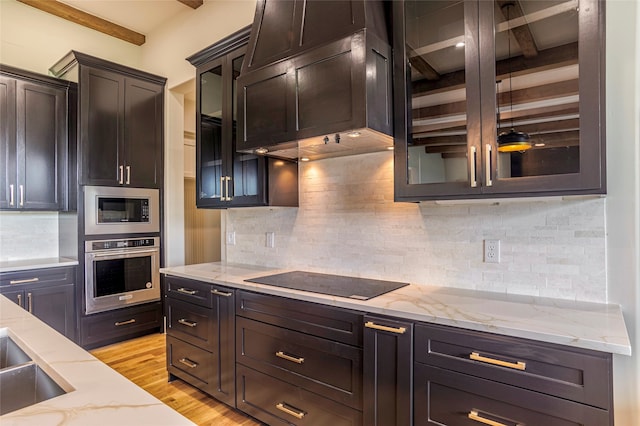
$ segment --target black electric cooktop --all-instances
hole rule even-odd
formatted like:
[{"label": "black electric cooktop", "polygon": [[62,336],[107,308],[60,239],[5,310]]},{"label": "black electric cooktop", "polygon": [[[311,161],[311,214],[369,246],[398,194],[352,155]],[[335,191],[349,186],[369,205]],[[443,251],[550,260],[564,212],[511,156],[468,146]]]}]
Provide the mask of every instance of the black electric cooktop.
[{"label": "black electric cooktop", "polygon": [[327,274],[299,271],[288,272],[264,276],[251,279],[247,279],[244,281],[274,286],[318,293],[323,294],[363,300],[368,300],[394,290],[407,286],[409,283],[387,281]]}]

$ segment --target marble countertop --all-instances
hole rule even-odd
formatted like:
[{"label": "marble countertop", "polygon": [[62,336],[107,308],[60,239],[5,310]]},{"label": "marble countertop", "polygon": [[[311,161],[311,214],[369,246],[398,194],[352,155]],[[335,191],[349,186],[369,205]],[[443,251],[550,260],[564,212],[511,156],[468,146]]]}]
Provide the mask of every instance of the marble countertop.
[{"label": "marble countertop", "polygon": [[288,271],[281,269],[219,263],[205,263],[194,265],[161,268],[161,273],[280,296],[408,319],[475,330],[624,355],[631,355],[631,345],[620,306],[615,304],[603,304],[554,299],[430,286],[412,283],[410,285],[366,301],[357,300],[246,282],[243,280]]},{"label": "marble countertop", "polygon": [[190,421],[145,391],[39,320],[4,297],[0,295],[0,328],[5,328],[8,335],[18,341],[28,355],[69,393],[0,416],[1,426],[24,425],[90,425],[95,426],[110,425],[194,425]]},{"label": "marble countertop", "polygon": [[62,257],[57,257],[53,258],[42,258],[19,260],[0,261],[0,273],[11,272],[15,272],[34,269],[39,269],[57,267],[78,265],[78,261],[74,259]]}]

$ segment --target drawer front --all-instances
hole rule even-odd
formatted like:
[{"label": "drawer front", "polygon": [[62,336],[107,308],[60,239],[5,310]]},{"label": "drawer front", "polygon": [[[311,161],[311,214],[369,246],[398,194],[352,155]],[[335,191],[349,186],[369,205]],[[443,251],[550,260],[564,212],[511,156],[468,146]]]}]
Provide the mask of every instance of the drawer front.
[{"label": "drawer front", "polygon": [[165,275],[164,278],[165,291],[167,297],[184,301],[206,307],[212,307],[212,284],[169,275]]},{"label": "drawer front", "polygon": [[12,272],[4,273],[0,274],[0,286],[9,286],[14,287],[22,285],[59,284],[70,284],[75,282],[75,267],[60,267],[56,268],[36,269],[26,271]]},{"label": "drawer front", "polygon": [[286,328],[347,344],[362,347],[362,314],[354,311],[280,297],[240,291],[236,299],[236,314],[242,316]]},{"label": "drawer front", "polygon": [[603,353],[560,346],[510,337],[440,326],[418,324],[415,329],[415,361],[537,391],[606,409],[612,407],[612,370],[611,355]]},{"label": "drawer front", "polygon": [[162,311],[160,302],[116,310],[92,315],[82,318],[81,328],[82,346],[93,346],[97,343],[114,341],[118,338],[142,333],[144,331],[156,328],[159,330],[162,324]]},{"label": "drawer front", "polygon": [[282,424],[328,426],[362,426],[362,413],[358,411],[270,376],[238,364],[237,369],[237,393],[238,408],[248,414],[270,425]]},{"label": "drawer front", "polygon": [[209,350],[213,350],[215,336],[214,327],[211,309],[177,300],[172,299],[168,299],[166,306],[167,326],[168,326],[167,333],[190,343],[204,348]]},{"label": "drawer front", "polygon": [[248,366],[339,402],[357,409],[362,409],[362,350],[358,348],[239,317],[236,322],[236,361]]},{"label": "drawer front", "polygon": [[180,340],[168,335],[166,348],[167,364],[167,368],[170,373],[178,377],[204,391],[211,394],[214,386],[214,358],[212,353]]},{"label": "drawer front", "polygon": [[[597,408],[523,389],[422,364],[415,363],[415,391],[414,395],[415,425],[419,426],[426,425],[476,426],[484,424],[499,425],[592,426],[601,426],[613,424],[610,412]],[[495,422],[490,424],[487,420]]]}]

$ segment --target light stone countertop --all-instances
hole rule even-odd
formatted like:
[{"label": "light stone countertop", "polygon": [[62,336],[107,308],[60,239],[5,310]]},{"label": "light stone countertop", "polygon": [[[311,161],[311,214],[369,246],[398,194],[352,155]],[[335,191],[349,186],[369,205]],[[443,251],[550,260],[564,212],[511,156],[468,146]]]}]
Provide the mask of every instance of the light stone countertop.
[{"label": "light stone countertop", "polygon": [[143,425],[166,426],[193,425],[190,421],[48,326],[3,296],[0,296],[0,328],[6,328],[6,334],[18,342],[32,359],[57,381],[68,393],[16,411],[0,416],[1,426],[26,425],[79,425],[86,426]]},{"label": "light stone countertop", "polygon": [[25,271],[26,270],[50,268],[54,267],[73,266],[78,265],[78,261],[74,259],[62,257],[55,257],[53,258],[42,258],[19,260],[14,260],[0,261],[0,273]]},{"label": "light stone countertop", "polygon": [[603,304],[486,292],[413,284],[366,301],[351,299],[246,282],[245,279],[283,272],[288,270],[245,265],[228,264],[216,262],[192,265],[161,268],[161,273],[242,289],[280,296],[413,320],[505,335],[624,355],[631,355],[631,345],[620,306],[615,304]]}]

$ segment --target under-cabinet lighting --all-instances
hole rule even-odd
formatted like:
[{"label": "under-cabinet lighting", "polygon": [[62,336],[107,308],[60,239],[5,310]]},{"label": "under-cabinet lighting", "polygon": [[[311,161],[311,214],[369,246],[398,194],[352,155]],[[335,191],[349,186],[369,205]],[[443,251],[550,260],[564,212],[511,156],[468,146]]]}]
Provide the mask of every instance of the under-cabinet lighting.
[{"label": "under-cabinet lighting", "polygon": [[259,148],[255,150],[255,153],[258,154],[263,155],[267,153],[268,151],[268,149],[266,148]]},{"label": "under-cabinet lighting", "polygon": [[390,146],[386,148],[387,150],[392,151],[394,150],[394,146]]},{"label": "under-cabinet lighting", "polygon": [[463,42],[459,42],[455,44],[456,49],[457,48],[461,48],[465,46],[465,43]]},{"label": "under-cabinet lighting", "polygon": [[537,147],[543,147],[547,144],[543,143],[535,143],[534,146]]},{"label": "under-cabinet lighting", "polygon": [[304,162],[308,162],[309,160],[309,158],[307,157],[302,157],[301,156],[300,161]]},{"label": "under-cabinet lighting", "polygon": [[357,131],[352,131],[354,132],[349,132],[347,135],[350,137],[355,138],[361,136],[361,133]]}]

